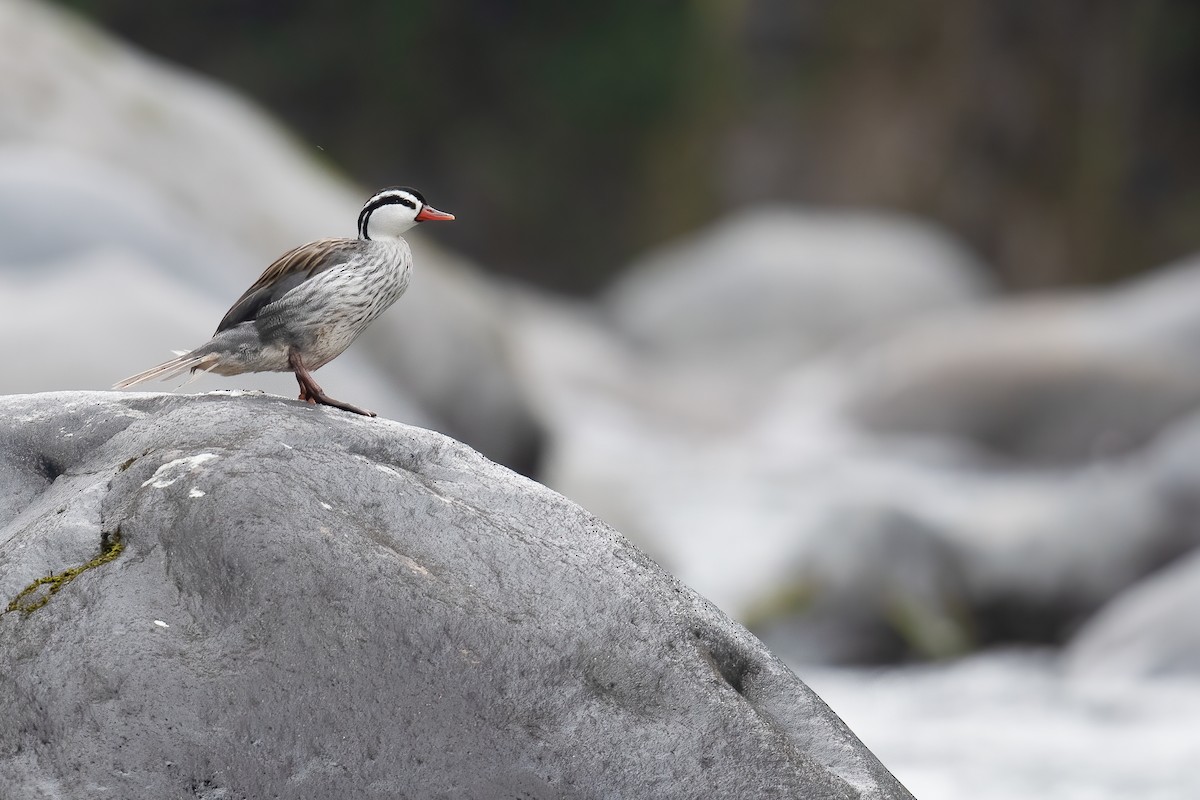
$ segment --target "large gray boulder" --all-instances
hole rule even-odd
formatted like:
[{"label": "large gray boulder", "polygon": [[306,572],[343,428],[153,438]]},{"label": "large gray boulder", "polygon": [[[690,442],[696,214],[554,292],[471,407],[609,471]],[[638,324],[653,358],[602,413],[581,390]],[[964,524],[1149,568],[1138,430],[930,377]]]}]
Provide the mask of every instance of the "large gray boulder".
[{"label": "large gray boulder", "polygon": [[580,507],[437,433],[267,396],[64,393],[0,398],[0,597],[10,604],[0,631],[0,796],[28,798],[161,797],[245,798],[620,797],[838,798],[910,796],[832,712],[758,641]]}]

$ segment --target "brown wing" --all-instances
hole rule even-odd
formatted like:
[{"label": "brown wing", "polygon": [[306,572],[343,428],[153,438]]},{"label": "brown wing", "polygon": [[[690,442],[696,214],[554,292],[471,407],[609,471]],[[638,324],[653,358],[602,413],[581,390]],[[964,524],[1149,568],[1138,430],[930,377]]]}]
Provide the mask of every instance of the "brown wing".
[{"label": "brown wing", "polygon": [[286,253],[270,265],[255,282],[233,305],[220,322],[214,336],[231,327],[253,320],[264,307],[277,300],[293,288],[326,270],[351,260],[361,244],[361,240],[331,238],[316,241],[296,248]]}]

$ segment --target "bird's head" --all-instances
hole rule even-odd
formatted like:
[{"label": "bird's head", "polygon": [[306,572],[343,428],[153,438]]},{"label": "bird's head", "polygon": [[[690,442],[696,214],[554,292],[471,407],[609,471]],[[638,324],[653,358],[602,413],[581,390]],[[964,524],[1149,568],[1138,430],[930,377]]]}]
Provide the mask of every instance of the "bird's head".
[{"label": "bird's head", "polygon": [[454,215],[440,211],[427,204],[419,191],[405,187],[396,187],[383,190],[374,195],[364,206],[358,218],[358,234],[361,239],[379,240],[398,237],[419,222],[454,220]]}]

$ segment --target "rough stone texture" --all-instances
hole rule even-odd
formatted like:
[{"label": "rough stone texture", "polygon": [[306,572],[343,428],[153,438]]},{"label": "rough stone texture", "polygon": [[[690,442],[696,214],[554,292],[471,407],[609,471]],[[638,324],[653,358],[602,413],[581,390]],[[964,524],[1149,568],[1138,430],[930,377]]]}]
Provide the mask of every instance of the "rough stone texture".
[{"label": "rough stone texture", "polygon": [[266,396],[62,393],[0,398],[0,596],[11,599],[36,578],[85,564],[118,535],[124,548],[113,561],[84,571],[37,610],[0,618],[0,796],[31,798],[157,797],[284,798],[909,797],[828,708],[755,639],[575,504],[436,433]]},{"label": "rough stone texture", "polygon": [[1196,623],[1196,610],[1200,605],[1200,550],[1192,555],[1145,579],[1121,594],[1097,614],[1078,634],[1063,654],[1071,672],[1079,675],[1132,678],[1172,675],[1200,676],[1200,627]]}]

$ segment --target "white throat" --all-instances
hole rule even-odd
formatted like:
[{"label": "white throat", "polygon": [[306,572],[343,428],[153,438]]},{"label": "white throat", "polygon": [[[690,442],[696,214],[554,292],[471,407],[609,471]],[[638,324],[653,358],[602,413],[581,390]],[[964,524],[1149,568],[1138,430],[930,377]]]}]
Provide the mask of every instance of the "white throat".
[{"label": "white throat", "polygon": [[390,204],[374,209],[367,220],[365,232],[368,238],[375,240],[398,239],[416,224],[415,216],[417,211],[405,205],[397,204]]}]

